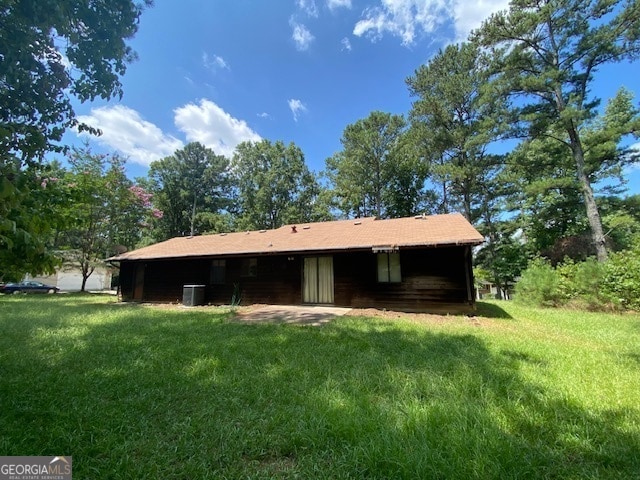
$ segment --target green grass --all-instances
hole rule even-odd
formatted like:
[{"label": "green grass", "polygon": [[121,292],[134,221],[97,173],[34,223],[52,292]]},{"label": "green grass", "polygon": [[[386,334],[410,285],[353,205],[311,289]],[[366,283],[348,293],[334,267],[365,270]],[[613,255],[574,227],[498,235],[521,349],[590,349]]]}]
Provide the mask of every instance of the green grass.
[{"label": "green grass", "polygon": [[285,325],[248,325],[232,322],[233,313],[223,309],[190,310],[116,304],[108,296],[0,296],[0,455],[73,455],[74,478],[148,479],[245,478],[574,478],[640,478],[640,316],[599,314],[523,307],[510,303],[482,303],[478,318],[453,317],[443,323],[344,316],[320,328]]}]

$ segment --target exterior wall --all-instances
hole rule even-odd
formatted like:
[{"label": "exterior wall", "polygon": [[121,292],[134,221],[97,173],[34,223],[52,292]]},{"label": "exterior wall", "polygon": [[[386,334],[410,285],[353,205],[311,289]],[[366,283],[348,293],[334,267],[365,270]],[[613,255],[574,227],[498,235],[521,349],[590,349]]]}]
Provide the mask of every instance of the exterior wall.
[{"label": "exterior wall", "polygon": [[[26,280],[35,280],[50,285],[56,286],[64,291],[80,291],[82,283],[82,275],[80,269],[64,268],[57,271],[55,274],[47,276],[34,276],[36,277],[27,276]],[[111,287],[111,279],[112,275],[110,269],[104,268],[96,268],[87,281],[85,288],[88,291],[92,290],[94,291],[109,290]]]},{"label": "exterior wall", "polygon": [[[258,259],[256,277],[243,276],[241,270],[242,258],[226,258],[226,277],[225,284],[215,285],[210,283],[211,265],[211,258],[166,260],[139,262],[122,262],[120,275],[122,296],[125,301],[134,300],[168,302],[182,302],[183,285],[206,285],[206,302],[214,304],[231,304],[235,286],[240,286],[242,304],[264,303],[281,304],[297,304],[301,302],[301,286],[300,282],[301,266],[300,257],[265,256]],[[138,265],[144,265],[144,283],[142,298],[134,298],[135,275]]]},{"label": "exterior wall", "polygon": [[474,300],[472,290],[467,289],[469,271],[471,266],[467,264],[465,247],[452,247],[448,248],[405,250],[400,251],[402,283],[377,283],[376,256],[370,252],[361,252],[335,257],[334,265],[335,273],[335,304],[359,308],[375,308],[404,311],[459,312],[468,312],[474,310]]},{"label": "exterior wall", "polygon": [[[400,251],[402,283],[377,283],[377,256],[370,251],[338,252],[333,255],[335,305],[362,308],[383,308],[402,311],[469,312],[474,310],[473,280],[471,270],[470,247],[457,247],[405,250]],[[241,304],[265,303],[270,304],[302,304],[302,266],[305,255],[294,254],[257,257],[257,274],[254,278],[242,275],[242,258],[226,258],[226,282],[222,285],[211,285],[211,258],[159,260],[140,262],[122,262],[120,275],[123,300],[134,300],[168,302],[181,302],[183,285],[197,284],[206,285],[205,302],[215,304],[230,304],[236,287],[241,291]],[[136,271],[144,265],[144,284],[141,293],[135,294]]]}]

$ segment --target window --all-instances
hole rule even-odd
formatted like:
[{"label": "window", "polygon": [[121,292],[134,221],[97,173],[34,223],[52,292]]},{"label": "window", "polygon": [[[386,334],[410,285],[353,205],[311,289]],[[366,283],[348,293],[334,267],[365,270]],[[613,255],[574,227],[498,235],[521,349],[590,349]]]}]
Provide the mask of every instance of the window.
[{"label": "window", "polygon": [[378,283],[397,283],[401,282],[400,253],[377,253],[377,261]]},{"label": "window", "polygon": [[226,261],[223,259],[212,260],[211,266],[210,277],[210,284],[224,284],[226,275]]},{"label": "window", "polygon": [[241,265],[241,277],[257,277],[257,258],[243,258]]}]

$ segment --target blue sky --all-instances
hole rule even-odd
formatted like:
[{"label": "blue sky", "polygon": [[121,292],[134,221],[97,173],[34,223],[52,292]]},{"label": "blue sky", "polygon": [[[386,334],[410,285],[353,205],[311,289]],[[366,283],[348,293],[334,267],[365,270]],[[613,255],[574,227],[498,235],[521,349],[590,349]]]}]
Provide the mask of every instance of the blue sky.
[{"label": "blue sky", "polygon": [[[138,33],[130,43],[139,56],[122,79],[124,94],[123,99],[78,105],[76,111],[81,120],[101,129],[104,135],[91,141],[97,151],[118,151],[128,157],[128,173],[132,177],[145,175],[150,162],[169,155],[190,141],[200,141],[218,153],[230,156],[238,142],[264,139],[296,143],[303,150],[308,166],[315,171],[323,170],[326,158],[340,150],[340,138],[345,127],[376,110],[406,115],[412,101],[404,80],[447,44],[466,38],[468,32],[493,12],[508,6],[505,0],[216,0],[156,0],[155,5],[142,14]],[[594,91],[606,101],[622,84],[638,95],[640,86],[636,65],[617,65],[598,72]],[[640,192],[640,171],[632,170],[630,177],[631,193]],[[70,143],[79,142],[74,133],[69,133],[65,140]]]}]

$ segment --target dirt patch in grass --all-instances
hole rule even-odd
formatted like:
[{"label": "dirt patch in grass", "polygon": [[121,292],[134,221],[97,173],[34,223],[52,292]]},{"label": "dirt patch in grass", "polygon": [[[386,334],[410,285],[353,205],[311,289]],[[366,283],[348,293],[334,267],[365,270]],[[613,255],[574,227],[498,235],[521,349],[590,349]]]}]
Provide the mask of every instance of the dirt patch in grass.
[{"label": "dirt patch in grass", "polygon": [[259,307],[254,306],[250,311],[236,312],[235,319],[247,323],[281,323],[318,326],[330,322],[333,318],[347,314],[352,309],[327,306],[275,305],[263,305]]},{"label": "dirt patch in grass", "polygon": [[452,315],[447,315],[423,313],[415,313],[401,312],[370,308],[366,309],[353,309],[348,315],[355,316],[381,318],[392,320],[402,320],[420,324],[424,324],[441,325],[445,324],[454,325],[470,325],[478,327],[490,327],[495,326],[496,321],[490,318],[478,316]]},{"label": "dirt patch in grass", "polygon": [[[497,327],[501,323],[494,318],[483,316],[450,315],[423,313],[413,313],[371,308],[352,308],[346,316],[377,318],[389,320],[399,320],[408,321],[412,323],[428,325],[446,325],[471,326],[483,328]],[[234,312],[234,318],[238,321],[257,320],[253,318],[260,312],[275,308],[285,309],[289,307],[294,308],[303,308],[299,306],[281,306],[262,304],[256,304],[239,306],[221,305],[209,305],[189,307],[178,303],[142,303],[141,306],[160,310],[187,311],[216,311],[216,313],[229,312]],[[299,322],[283,322],[287,323],[301,323]]]}]

